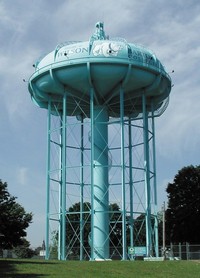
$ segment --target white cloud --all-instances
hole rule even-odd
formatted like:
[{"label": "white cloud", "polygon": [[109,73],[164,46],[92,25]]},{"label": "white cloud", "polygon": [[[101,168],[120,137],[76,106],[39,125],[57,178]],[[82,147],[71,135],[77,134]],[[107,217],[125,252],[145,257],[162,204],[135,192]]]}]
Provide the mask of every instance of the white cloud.
[{"label": "white cloud", "polygon": [[28,182],[28,168],[26,167],[22,167],[18,169],[17,170],[17,183],[19,183],[19,185],[23,186],[27,186]]},{"label": "white cloud", "polygon": [[183,83],[173,86],[169,106],[164,114],[157,121],[158,125],[157,138],[161,145],[158,144],[158,150],[164,154],[168,156],[182,153],[184,156],[184,152],[190,150],[190,152],[195,152],[197,148],[199,143],[200,133],[199,125],[200,117],[199,106],[200,108],[199,90],[196,84],[191,81],[191,77],[189,75],[188,79],[180,81]]}]

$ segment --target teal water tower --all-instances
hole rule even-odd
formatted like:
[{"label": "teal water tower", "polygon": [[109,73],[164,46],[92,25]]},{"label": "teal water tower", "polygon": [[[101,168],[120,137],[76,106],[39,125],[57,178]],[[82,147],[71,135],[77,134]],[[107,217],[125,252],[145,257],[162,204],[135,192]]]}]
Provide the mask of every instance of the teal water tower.
[{"label": "teal water tower", "polygon": [[[146,256],[159,256],[158,236],[157,201],[155,149],[155,139],[154,120],[156,116],[160,116],[166,109],[171,89],[171,79],[160,62],[152,51],[121,38],[109,38],[105,35],[103,23],[99,22],[95,27],[95,32],[87,42],[70,41],[58,45],[54,50],[34,64],[35,70],[29,80],[29,92],[34,103],[48,111],[47,145],[46,204],[46,259],[52,258],[51,253],[54,245],[51,241],[52,233],[56,234],[58,252],[58,259],[64,260],[73,258],[94,260],[125,259],[132,257],[127,250],[139,244],[140,233],[145,226],[146,240],[141,244],[145,245]],[[138,228],[138,216],[141,217],[141,228]],[[116,204],[117,209],[113,212],[111,204]],[[76,211],[69,209],[78,203]]]}]

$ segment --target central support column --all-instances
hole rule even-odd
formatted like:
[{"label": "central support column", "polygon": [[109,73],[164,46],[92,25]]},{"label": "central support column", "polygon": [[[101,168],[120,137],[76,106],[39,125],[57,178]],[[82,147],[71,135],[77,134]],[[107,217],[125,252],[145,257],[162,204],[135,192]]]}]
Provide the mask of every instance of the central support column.
[{"label": "central support column", "polygon": [[109,259],[109,208],[108,185],[108,125],[107,125],[109,117],[106,108],[101,106],[94,106],[93,115],[93,121],[94,125],[93,132],[93,158],[94,156],[93,165],[93,197],[94,195],[93,204],[93,242],[94,260],[103,259]]}]

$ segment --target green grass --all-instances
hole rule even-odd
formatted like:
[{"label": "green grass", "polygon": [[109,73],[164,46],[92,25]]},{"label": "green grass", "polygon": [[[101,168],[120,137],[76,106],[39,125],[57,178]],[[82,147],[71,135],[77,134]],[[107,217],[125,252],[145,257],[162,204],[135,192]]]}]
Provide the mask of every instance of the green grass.
[{"label": "green grass", "polygon": [[14,278],[25,277],[29,278],[36,277],[53,277],[57,278],[62,277],[67,277],[71,278],[75,277],[82,278],[96,278],[100,277],[104,278],[117,277],[121,278],[138,277],[156,278],[161,277],[165,278],[170,277],[184,277],[182,278],[200,277],[200,261],[169,261],[155,262],[133,261],[119,261],[97,262],[61,261],[26,260],[0,259],[0,277],[7,278],[7,277]]}]

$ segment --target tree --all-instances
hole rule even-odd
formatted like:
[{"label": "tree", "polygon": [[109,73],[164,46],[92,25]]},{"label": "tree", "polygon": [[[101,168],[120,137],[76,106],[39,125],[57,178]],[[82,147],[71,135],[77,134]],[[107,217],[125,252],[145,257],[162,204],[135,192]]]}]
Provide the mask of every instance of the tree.
[{"label": "tree", "polygon": [[112,249],[117,247],[118,249],[121,248],[122,248],[122,214],[118,205],[119,204],[114,203],[109,205],[110,217],[110,248]]},{"label": "tree", "polygon": [[[134,220],[134,246],[146,246],[146,217],[144,213],[142,214],[141,214],[135,219]],[[160,246],[162,243],[162,212],[158,212],[158,242]],[[151,227],[154,227],[155,223],[155,218],[152,214],[151,219]],[[152,234],[152,240],[154,240],[154,234]],[[153,241],[152,243],[154,243]]]},{"label": "tree", "polygon": [[80,233],[82,232],[83,243],[82,241],[82,243],[84,247],[84,255],[87,256],[86,254],[88,253],[90,248],[89,244],[90,224],[91,218],[90,214],[90,210],[91,206],[89,202],[83,202],[82,227],[83,227],[82,231],[80,229],[80,223],[81,217],[80,213],[78,213],[80,210],[80,202],[76,203],[70,207],[67,214],[66,225],[66,231],[67,229],[66,236],[66,240],[68,248],[67,252],[72,253],[73,253],[73,256],[78,256],[80,252]]},{"label": "tree", "polygon": [[24,238],[26,235],[26,228],[28,227],[32,220],[32,213],[26,213],[25,209],[19,204],[16,201],[16,197],[11,196],[7,189],[7,183],[3,183],[0,179],[0,236],[0,249],[9,249],[24,244]]},{"label": "tree", "polygon": [[[80,225],[80,213],[78,213],[80,210],[80,202],[76,203],[69,208],[66,218],[66,232],[67,252],[67,256],[71,255],[72,257],[79,256],[80,250],[80,232],[81,234]],[[109,214],[110,220],[110,249],[113,249],[114,247],[121,248],[122,244],[122,215],[119,207],[115,202],[114,204],[110,204],[109,208],[110,212]],[[89,240],[90,242],[91,222],[91,217],[90,212],[91,206],[89,202],[85,202],[83,205],[82,232],[82,236],[83,250],[85,258],[89,256],[90,251],[90,247]]]},{"label": "tree", "polygon": [[13,249],[14,254],[19,258],[32,258],[35,254],[36,256],[36,252],[32,249],[30,248],[30,244],[24,237],[22,240],[23,242],[24,243],[18,246]]},{"label": "tree", "polygon": [[[71,259],[78,258],[80,253],[80,248],[83,247],[83,255],[85,259],[90,257],[90,243],[91,221],[91,206],[89,202],[83,203],[82,224],[81,223],[80,202],[79,202],[72,205],[68,210],[66,217],[66,256]],[[116,257],[120,258],[122,251],[123,247],[122,236],[122,213],[120,208],[117,203],[113,203],[109,205],[109,237],[110,253],[112,258]],[[134,221],[134,246],[146,246],[146,233],[145,214],[140,214]],[[51,247],[51,258],[56,258],[59,243],[58,240],[59,240],[58,231],[54,231],[52,235],[53,243]],[[130,216],[126,216],[126,232],[127,246],[130,246]],[[161,220],[158,224],[160,233],[162,234],[162,229],[159,228],[163,225]],[[155,220],[153,215],[151,221],[153,227]],[[82,226],[82,241],[80,245],[81,231]],[[162,238],[159,234],[159,236],[160,242]]]},{"label": "tree", "polygon": [[200,242],[200,184],[200,166],[193,167],[192,165],[187,167],[182,168],[175,177],[173,182],[169,183],[166,190],[168,194],[168,208],[166,211],[166,228],[167,240],[168,242],[179,243],[187,242],[191,243],[196,244]]}]

